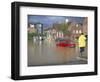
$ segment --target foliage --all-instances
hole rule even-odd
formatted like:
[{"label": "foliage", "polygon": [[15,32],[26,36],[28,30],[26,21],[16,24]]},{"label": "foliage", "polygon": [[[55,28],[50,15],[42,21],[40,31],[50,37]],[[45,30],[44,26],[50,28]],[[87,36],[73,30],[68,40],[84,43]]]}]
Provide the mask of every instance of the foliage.
[{"label": "foliage", "polygon": [[46,33],[43,34],[39,33],[40,34],[36,33],[29,33],[28,31],[28,39],[32,39],[34,37],[39,36],[43,36],[41,37],[46,36]]},{"label": "foliage", "polygon": [[61,26],[61,31],[65,34],[63,35],[69,34],[68,30],[69,24],[70,23],[62,23]]},{"label": "foliage", "polygon": [[32,37],[38,35],[35,33],[28,33],[28,39],[32,39]]}]

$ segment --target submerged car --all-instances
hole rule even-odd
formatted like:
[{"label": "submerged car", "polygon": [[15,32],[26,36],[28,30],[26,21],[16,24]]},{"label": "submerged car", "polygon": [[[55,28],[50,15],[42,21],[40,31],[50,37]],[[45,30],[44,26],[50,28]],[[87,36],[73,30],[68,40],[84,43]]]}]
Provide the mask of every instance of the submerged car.
[{"label": "submerged car", "polygon": [[56,46],[67,47],[75,47],[76,45],[73,41],[69,40],[64,40],[66,41],[63,41],[56,43]]}]

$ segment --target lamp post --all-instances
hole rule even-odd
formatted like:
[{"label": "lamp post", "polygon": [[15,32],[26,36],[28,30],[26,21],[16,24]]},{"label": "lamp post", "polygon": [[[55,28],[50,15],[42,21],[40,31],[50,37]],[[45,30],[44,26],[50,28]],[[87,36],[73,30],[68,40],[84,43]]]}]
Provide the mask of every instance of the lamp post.
[{"label": "lamp post", "polygon": [[65,23],[68,23],[70,21],[67,19],[65,19]]},{"label": "lamp post", "polygon": [[38,39],[43,40],[43,24],[41,23],[36,23],[36,26],[38,35]]}]

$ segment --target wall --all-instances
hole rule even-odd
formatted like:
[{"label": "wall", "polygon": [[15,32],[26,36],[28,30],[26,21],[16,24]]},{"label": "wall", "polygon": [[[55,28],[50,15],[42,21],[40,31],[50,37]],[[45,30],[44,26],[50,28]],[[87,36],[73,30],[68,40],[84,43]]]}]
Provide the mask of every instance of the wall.
[{"label": "wall", "polygon": [[[10,79],[11,65],[11,7],[10,9],[11,5],[11,2],[15,1],[13,0],[1,0],[0,5],[0,82],[12,82],[14,81]],[[80,5],[98,6],[99,7],[98,11],[100,8],[100,0],[19,0],[22,1],[35,2],[48,3],[52,3],[65,4]],[[72,81],[77,82],[85,82],[89,81],[90,82],[92,81],[99,82],[99,79],[100,75],[96,76],[92,76],[76,77],[61,78],[45,79],[34,80],[36,82],[42,82],[40,81],[48,82],[46,81],[51,82],[53,81],[58,82],[74,82]],[[100,58],[100,56],[98,53],[98,58]],[[98,42],[100,42],[100,39],[99,37]],[[30,82],[34,81],[33,80],[29,80]],[[99,44],[99,49],[100,47],[100,43]],[[28,80],[26,80],[26,82],[28,82]],[[99,34],[97,35],[100,35],[100,31]],[[100,16],[97,17],[100,18]],[[100,21],[100,19],[97,20]],[[99,31],[100,29],[100,28],[98,29]],[[98,61],[99,63],[100,61],[100,60]],[[98,28],[100,25],[100,23],[99,25]],[[100,64],[99,67],[100,69]],[[100,11],[99,12],[100,14]],[[100,71],[99,72],[100,74]]]}]

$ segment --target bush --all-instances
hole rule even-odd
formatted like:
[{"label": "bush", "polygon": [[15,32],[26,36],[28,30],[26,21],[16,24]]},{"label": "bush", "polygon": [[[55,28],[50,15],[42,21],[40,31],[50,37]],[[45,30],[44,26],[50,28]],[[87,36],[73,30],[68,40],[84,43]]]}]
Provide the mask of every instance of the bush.
[{"label": "bush", "polygon": [[40,34],[36,33],[28,33],[28,38],[29,40],[36,36],[43,36],[43,37],[47,35],[45,34],[38,33]]},{"label": "bush", "polygon": [[32,39],[34,35],[35,36],[39,36],[38,35],[37,33],[28,33],[28,39]]}]

